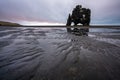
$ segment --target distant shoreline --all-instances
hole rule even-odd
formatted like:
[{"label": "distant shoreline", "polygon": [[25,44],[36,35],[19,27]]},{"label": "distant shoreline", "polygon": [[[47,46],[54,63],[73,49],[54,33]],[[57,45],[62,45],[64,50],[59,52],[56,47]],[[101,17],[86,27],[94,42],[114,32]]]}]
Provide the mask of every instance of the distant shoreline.
[{"label": "distant shoreline", "polygon": [[4,21],[0,21],[0,26],[23,26],[17,23],[8,22]]}]

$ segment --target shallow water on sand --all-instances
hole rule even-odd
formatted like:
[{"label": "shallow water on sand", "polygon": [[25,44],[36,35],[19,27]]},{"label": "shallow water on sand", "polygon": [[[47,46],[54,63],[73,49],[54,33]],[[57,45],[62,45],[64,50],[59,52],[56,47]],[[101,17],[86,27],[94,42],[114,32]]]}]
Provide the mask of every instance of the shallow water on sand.
[{"label": "shallow water on sand", "polygon": [[116,29],[104,28],[90,28],[90,32],[107,32],[114,33],[112,32],[116,33],[120,33],[120,29]]},{"label": "shallow water on sand", "polygon": [[65,29],[53,28],[33,28],[28,27],[20,28],[0,27],[0,80],[120,80],[120,34],[117,29],[116,33],[115,30],[109,31],[108,32],[104,31],[102,33],[95,30],[88,33],[88,36],[77,36],[73,34],[67,33]]}]

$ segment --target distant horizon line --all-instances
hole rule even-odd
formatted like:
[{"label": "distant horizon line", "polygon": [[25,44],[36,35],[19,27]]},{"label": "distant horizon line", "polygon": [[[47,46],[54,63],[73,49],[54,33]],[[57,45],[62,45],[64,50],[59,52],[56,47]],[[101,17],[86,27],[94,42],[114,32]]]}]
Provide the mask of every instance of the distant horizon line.
[{"label": "distant horizon line", "polygon": [[[22,26],[66,26],[66,23],[61,23],[57,22],[59,23],[53,22],[41,22],[41,25],[39,21],[38,23],[40,24],[34,23],[34,22],[33,20],[33,24],[28,24],[30,23],[24,24],[22,24],[18,22],[8,21],[2,21],[5,22],[16,23],[21,25]],[[94,23],[90,24],[90,26],[120,26],[120,24],[92,24]],[[78,26],[82,26],[80,23]],[[75,26],[73,24],[70,26]],[[32,23],[32,22],[31,21],[31,23]],[[9,25],[8,24],[8,26],[9,26]]]},{"label": "distant horizon line", "polygon": [[7,25],[9,26],[5,25],[7,26],[0,26],[1,27],[31,27],[44,28],[107,28],[116,29],[120,29],[120,25],[94,25],[84,26],[80,25],[74,26],[70,26],[62,25],[64,26],[60,25],[49,25],[35,26],[23,26],[25,25],[21,26],[16,26],[18,25],[13,26]]}]

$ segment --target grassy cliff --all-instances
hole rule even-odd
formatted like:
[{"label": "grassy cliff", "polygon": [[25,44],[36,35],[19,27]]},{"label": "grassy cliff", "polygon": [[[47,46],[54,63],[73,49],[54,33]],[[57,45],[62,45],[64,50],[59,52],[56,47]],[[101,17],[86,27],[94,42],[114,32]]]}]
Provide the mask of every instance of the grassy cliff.
[{"label": "grassy cliff", "polygon": [[9,22],[1,21],[0,22],[0,26],[22,26],[20,24],[16,23]]}]

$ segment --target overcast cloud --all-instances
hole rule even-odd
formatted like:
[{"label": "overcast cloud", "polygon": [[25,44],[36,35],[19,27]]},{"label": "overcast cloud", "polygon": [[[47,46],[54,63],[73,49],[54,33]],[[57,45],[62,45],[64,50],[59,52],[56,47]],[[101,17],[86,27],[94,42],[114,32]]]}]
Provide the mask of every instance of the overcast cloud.
[{"label": "overcast cloud", "polygon": [[91,23],[94,24],[120,24],[120,0],[0,0],[0,20],[18,22],[20,23],[24,21],[28,21],[33,22],[31,21],[44,22],[49,22],[62,23],[66,23],[66,20],[68,16],[68,14],[72,12],[72,9],[76,6],[74,5],[80,4],[84,6],[82,7],[90,8],[92,12],[92,14],[91,19],[92,17]]}]

